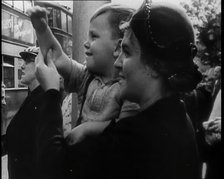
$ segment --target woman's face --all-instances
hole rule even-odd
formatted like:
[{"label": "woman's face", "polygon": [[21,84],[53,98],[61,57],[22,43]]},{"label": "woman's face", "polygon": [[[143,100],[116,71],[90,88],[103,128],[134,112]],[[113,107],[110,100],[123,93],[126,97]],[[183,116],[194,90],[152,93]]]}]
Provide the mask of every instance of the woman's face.
[{"label": "woman's face", "polygon": [[119,82],[121,86],[121,89],[122,97],[131,101],[137,102],[139,103],[144,98],[144,94],[147,93],[146,86],[148,86],[149,82],[150,82],[149,73],[149,67],[142,63],[141,58],[141,50],[140,45],[134,34],[131,30],[127,30],[124,35],[124,39],[123,37],[121,48],[122,46],[122,51],[115,63],[115,67],[120,70],[119,71]]}]

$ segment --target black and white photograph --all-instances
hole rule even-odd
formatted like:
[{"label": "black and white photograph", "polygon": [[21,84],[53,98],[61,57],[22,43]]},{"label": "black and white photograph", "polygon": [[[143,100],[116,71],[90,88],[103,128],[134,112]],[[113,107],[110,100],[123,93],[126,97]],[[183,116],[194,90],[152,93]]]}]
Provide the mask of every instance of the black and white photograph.
[{"label": "black and white photograph", "polygon": [[71,0],[67,1],[45,0],[1,0],[2,25],[1,62],[2,75],[1,88],[2,103],[1,108],[1,179],[219,179],[223,178],[221,146],[221,85],[221,14],[221,0]]}]

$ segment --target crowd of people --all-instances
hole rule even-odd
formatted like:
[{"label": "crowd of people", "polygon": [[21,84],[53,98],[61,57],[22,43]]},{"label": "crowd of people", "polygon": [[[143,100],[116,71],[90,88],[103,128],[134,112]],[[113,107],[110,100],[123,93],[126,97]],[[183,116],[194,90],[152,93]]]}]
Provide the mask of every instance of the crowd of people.
[{"label": "crowd of people", "polygon": [[[137,10],[121,5],[108,3],[97,9],[91,18],[87,40],[84,44],[86,59],[86,64],[84,65],[70,58],[64,53],[60,44],[51,31],[47,23],[47,14],[46,9],[36,6],[28,11],[37,36],[39,47],[30,47],[19,53],[24,61],[22,81],[29,89],[28,95],[7,129],[5,141],[2,147],[8,155],[8,170],[10,179],[54,178],[63,179],[71,178],[80,179],[97,178],[158,179],[202,179],[202,163],[207,162],[206,179],[221,178],[221,81],[221,66],[215,67],[212,77],[201,74],[193,60],[197,53],[193,26],[182,8],[173,4],[154,2],[145,0]],[[71,96],[73,92],[77,93],[80,105],[79,117],[75,128],[67,127],[64,116],[70,115],[65,110],[71,110]],[[63,87],[66,91],[66,97],[62,98],[60,78],[63,78]],[[61,107],[67,103],[67,108]]]}]

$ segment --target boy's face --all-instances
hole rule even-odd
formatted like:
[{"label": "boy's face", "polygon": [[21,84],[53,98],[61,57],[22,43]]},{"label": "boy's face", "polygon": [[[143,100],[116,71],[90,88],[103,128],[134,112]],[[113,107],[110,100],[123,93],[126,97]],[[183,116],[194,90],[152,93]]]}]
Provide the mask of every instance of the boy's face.
[{"label": "boy's face", "polygon": [[84,43],[86,58],[86,64],[88,69],[92,72],[100,75],[104,75],[108,73],[113,67],[113,66],[115,59],[113,55],[113,53],[116,47],[115,46],[115,42],[119,39],[111,39],[112,31],[111,27],[108,21],[108,17],[109,13],[103,13],[91,21],[89,31],[88,37],[88,41]]}]

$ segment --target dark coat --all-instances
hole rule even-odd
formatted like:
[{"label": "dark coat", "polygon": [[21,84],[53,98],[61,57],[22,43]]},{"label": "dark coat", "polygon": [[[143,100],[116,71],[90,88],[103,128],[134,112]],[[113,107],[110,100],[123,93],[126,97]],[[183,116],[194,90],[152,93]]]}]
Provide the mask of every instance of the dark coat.
[{"label": "dark coat", "polygon": [[[57,91],[51,90],[46,93],[45,101],[48,99],[43,109],[44,115],[49,118],[42,119],[38,127],[40,132],[38,133],[39,137],[43,139],[38,142],[39,150],[39,164],[41,167],[44,162],[46,168],[54,164],[55,170],[50,170],[59,172],[61,164],[55,165],[56,162],[69,164],[68,168],[71,172],[72,178],[79,179],[99,178],[112,179],[163,179],[198,179],[200,175],[198,154],[194,132],[191,122],[187,119],[183,103],[178,98],[173,96],[159,101],[147,109],[136,116],[120,120],[118,123],[112,122],[101,135],[96,138],[87,139],[79,143],[68,148],[64,146],[62,138],[63,134],[61,131],[61,123],[62,119],[60,114],[53,113],[58,107],[55,100],[57,95]],[[47,173],[55,179],[58,174],[53,177],[54,173]],[[64,171],[61,171],[61,176],[63,176]]]},{"label": "dark coat", "polygon": [[18,111],[10,123],[7,129],[6,136],[6,149],[8,156],[8,167],[9,179],[33,179],[35,175],[35,160],[36,162],[35,155],[35,140],[36,128],[39,114],[38,109],[39,111],[39,106],[42,101],[41,97],[44,93],[43,89],[39,86],[31,92],[30,92]]}]

